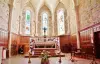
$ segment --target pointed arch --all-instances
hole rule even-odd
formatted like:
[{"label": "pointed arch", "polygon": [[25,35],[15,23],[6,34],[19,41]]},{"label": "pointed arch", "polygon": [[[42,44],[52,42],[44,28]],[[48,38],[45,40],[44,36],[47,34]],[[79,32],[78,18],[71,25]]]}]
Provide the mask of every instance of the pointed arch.
[{"label": "pointed arch", "polygon": [[[43,27],[46,27],[47,31],[46,29],[46,35],[48,36],[52,34],[50,32],[52,28],[50,27],[52,27],[51,24],[52,24],[51,19],[52,21],[51,13],[50,9],[45,5],[43,5],[40,9],[38,15],[38,22],[39,20],[38,27],[38,31],[39,33],[38,34],[42,36],[43,36]],[[43,24],[44,21],[43,16],[44,15],[46,15],[46,20],[47,18],[46,23],[47,24]],[[45,25],[47,26],[44,26]]]},{"label": "pointed arch", "polygon": [[51,12],[50,6],[44,1],[39,8],[39,12],[41,8],[42,9],[44,7],[45,7]]},{"label": "pointed arch", "polygon": [[[22,17],[21,28],[22,34],[26,35],[30,35],[34,36],[35,32],[35,11],[33,5],[29,2],[27,3],[26,4],[22,11]],[[29,17],[27,17],[28,18],[30,18],[28,20],[29,22],[27,24],[26,20],[27,22],[26,17],[26,15],[28,10],[29,14],[28,15]],[[28,31],[28,33],[25,32]]]},{"label": "pointed arch", "polygon": [[59,2],[55,10],[55,19],[54,24],[55,28],[54,26],[54,32],[56,32],[55,35],[63,35],[67,34],[67,27],[68,29],[67,21],[66,16],[67,18],[67,11],[63,3]]}]

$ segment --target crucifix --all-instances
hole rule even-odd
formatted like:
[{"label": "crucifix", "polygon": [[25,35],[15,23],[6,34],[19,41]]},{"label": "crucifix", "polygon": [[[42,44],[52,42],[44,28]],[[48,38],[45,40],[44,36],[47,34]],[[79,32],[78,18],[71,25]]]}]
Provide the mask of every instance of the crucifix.
[{"label": "crucifix", "polygon": [[46,42],[46,38],[45,40],[46,36],[46,32],[47,28],[45,27],[43,27],[44,33],[44,42]]}]

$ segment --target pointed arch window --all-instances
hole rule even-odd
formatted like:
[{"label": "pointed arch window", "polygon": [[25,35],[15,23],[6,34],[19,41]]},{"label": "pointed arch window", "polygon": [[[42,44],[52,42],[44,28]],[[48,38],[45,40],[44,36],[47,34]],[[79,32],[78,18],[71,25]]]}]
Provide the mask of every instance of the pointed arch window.
[{"label": "pointed arch window", "polygon": [[42,15],[42,33],[43,35],[47,35],[48,25],[48,15],[45,11]]},{"label": "pointed arch window", "polygon": [[29,10],[26,10],[26,14],[25,21],[25,34],[28,35],[30,34],[30,24],[31,18],[31,14]]},{"label": "pointed arch window", "polygon": [[65,34],[65,30],[64,17],[64,11],[65,10],[61,9],[57,11],[57,16],[58,28],[58,35],[62,35]]}]

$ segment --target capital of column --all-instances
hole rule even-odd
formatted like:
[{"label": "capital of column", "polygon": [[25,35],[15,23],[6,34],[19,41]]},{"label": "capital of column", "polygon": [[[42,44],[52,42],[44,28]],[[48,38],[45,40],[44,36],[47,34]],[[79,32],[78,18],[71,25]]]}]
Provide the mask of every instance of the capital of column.
[{"label": "capital of column", "polygon": [[8,3],[10,4],[7,5],[11,8],[13,8],[13,4]]},{"label": "capital of column", "polygon": [[13,1],[15,0],[9,0],[8,6],[12,8],[13,6]]},{"label": "capital of column", "polygon": [[62,0],[59,0],[59,2],[62,2]]},{"label": "capital of column", "polygon": [[75,5],[75,6],[79,6],[79,0],[73,0],[73,1]]}]

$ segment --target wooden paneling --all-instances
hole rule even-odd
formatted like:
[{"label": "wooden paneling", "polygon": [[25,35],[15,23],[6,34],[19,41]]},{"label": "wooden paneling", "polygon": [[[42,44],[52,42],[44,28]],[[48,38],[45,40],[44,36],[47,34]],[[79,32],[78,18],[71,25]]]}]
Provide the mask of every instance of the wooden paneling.
[{"label": "wooden paneling", "polygon": [[30,40],[30,36],[21,36],[19,45],[21,46],[22,44],[24,47],[24,53],[28,53],[29,49]]},{"label": "wooden paneling", "polygon": [[91,44],[95,41],[93,41],[94,35],[93,37],[94,33],[95,32],[100,31],[100,23],[98,24],[96,24],[87,28],[84,28],[84,29],[80,31],[81,42],[80,45],[81,43],[81,48],[82,48],[88,51],[88,53],[92,52],[91,53],[94,51],[89,49],[93,49],[93,44]]},{"label": "wooden paneling", "polygon": [[11,48],[12,56],[15,55],[17,55],[18,51],[18,48],[21,46],[23,46],[24,51],[24,55],[26,52],[27,54],[29,50],[29,46],[30,38],[29,36],[22,36],[12,33],[11,36],[12,37],[11,40],[11,44],[12,50]]},{"label": "wooden paneling", "polygon": [[75,46],[76,48],[77,46],[77,38],[76,33],[75,35],[71,35],[70,38],[70,40],[71,44]]},{"label": "wooden paneling", "polygon": [[62,35],[64,36],[60,36],[60,45],[61,47],[70,42],[68,39],[68,36],[66,35]]},{"label": "wooden paneling", "polygon": [[0,46],[8,47],[8,31],[1,29],[0,30]]},{"label": "wooden paneling", "polygon": [[69,46],[70,48],[70,42],[72,46],[73,45],[75,47],[76,47],[77,39],[76,40],[76,35],[70,35],[72,36],[66,35],[62,35],[64,36],[60,36],[60,47],[62,52],[69,52],[70,50]]},{"label": "wooden paneling", "polygon": [[12,55],[17,55],[18,51],[18,47],[20,42],[20,36],[14,33],[12,33],[11,36],[11,55],[14,56]]},{"label": "wooden paneling", "polygon": [[67,45],[67,44],[71,41],[67,39],[69,39],[69,36],[67,35],[63,35],[61,36],[60,37],[60,47],[62,52],[68,52],[68,51],[67,48],[68,50]]},{"label": "wooden paneling", "polygon": [[92,36],[94,32],[100,31],[100,23],[98,24],[96,24],[87,28],[84,28],[84,29],[80,31],[81,41],[81,47],[86,46],[91,46],[92,42],[91,43],[91,39],[93,39],[93,36]]},{"label": "wooden paneling", "polygon": [[29,43],[30,41],[30,37],[28,36],[21,36],[21,41],[19,42],[24,43]]},{"label": "wooden paneling", "polygon": [[81,47],[83,47],[85,45],[91,45],[92,44],[91,41],[91,34],[93,33],[92,28],[88,28],[90,29],[85,30],[81,32],[80,31],[81,41]]}]

